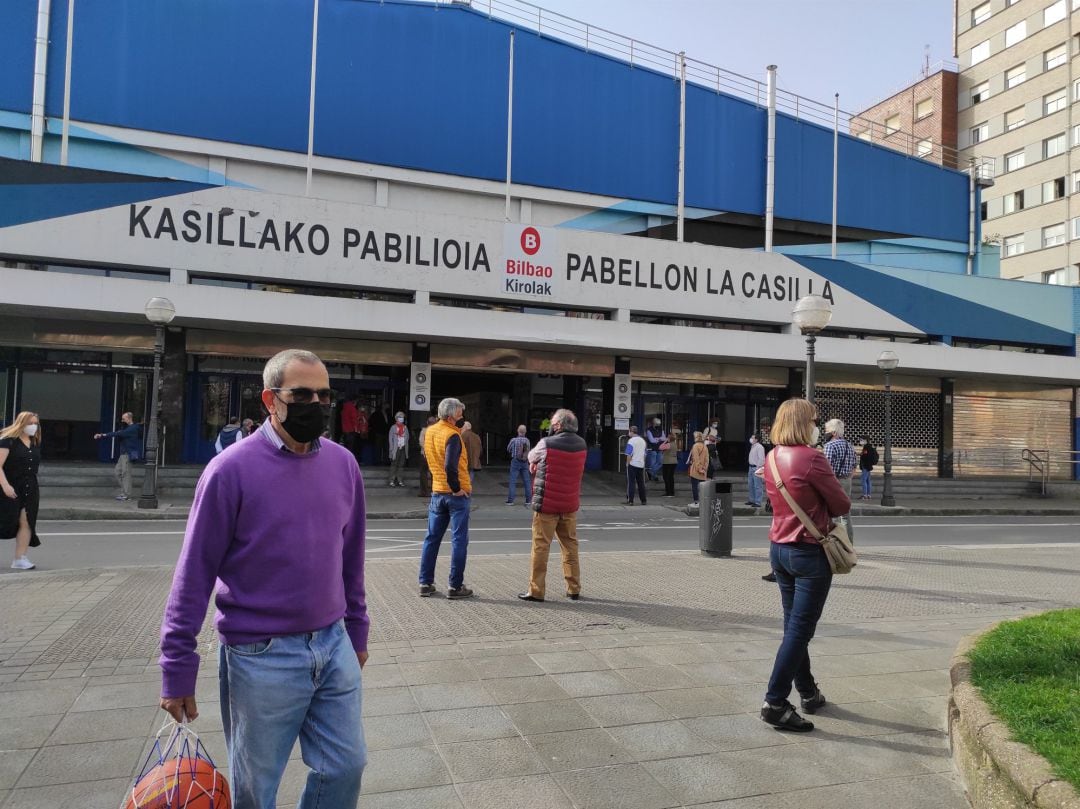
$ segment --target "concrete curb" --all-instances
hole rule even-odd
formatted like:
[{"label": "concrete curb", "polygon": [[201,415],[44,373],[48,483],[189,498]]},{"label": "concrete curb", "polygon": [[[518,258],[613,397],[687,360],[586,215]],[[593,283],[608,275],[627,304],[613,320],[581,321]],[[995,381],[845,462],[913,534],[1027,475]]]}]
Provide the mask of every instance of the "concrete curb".
[{"label": "concrete curb", "polygon": [[967,637],[958,646],[950,664],[951,689],[948,707],[948,731],[952,756],[974,809],[1080,809],[1080,798],[1070,784],[1057,778],[1046,760],[1024,745],[1013,740],[1006,726],[990,710],[970,680],[971,666],[968,655],[980,638],[996,625]]}]

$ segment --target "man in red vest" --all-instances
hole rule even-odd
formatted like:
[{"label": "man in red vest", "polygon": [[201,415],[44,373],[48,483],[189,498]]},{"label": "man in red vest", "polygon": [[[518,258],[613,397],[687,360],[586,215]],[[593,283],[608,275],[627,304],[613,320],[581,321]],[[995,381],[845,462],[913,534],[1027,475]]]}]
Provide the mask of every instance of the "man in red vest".
[{"label": "man in red vest", "polygon": [[546,575],[551,541],[557,535],[560,546],[568,598],[577,601],[580,597],[580,572],[576,531],[577,516],[580,506],[580,488],[587,452],[586,442],[578,435],[578,419],[569,409],[560,409],[551,417],[551,434],[542,438],[528,454],[531,472],[534,476],[532,503],[533,510],[531,572],[529,590],[517,596],[523,601],[544,602]]}]

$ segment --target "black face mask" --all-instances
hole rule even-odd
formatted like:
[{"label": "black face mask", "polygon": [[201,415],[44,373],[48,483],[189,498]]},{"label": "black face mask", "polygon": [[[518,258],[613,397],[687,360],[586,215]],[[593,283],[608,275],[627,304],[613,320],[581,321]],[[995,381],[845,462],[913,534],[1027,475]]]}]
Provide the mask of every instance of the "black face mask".
[{"label": "black face mask", "polygon": [[455,426],[459,429],[463,428],[463,427],[465,423],[465,419],[464,418],[460,418],[455,421]]},{"label": "black face mask", "polygon": [[286,403],[287,411],[286,419],[282,422],[282,426],[293,439],[300,443],[309,443],[324,433],[328,422],[329,407],[316,401],[304,403]]}]

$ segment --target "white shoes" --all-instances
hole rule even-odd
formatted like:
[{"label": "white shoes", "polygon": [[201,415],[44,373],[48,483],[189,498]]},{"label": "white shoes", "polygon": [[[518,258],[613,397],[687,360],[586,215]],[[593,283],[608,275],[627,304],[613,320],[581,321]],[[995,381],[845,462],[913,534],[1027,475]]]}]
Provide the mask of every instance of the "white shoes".
[{"label": "white shoes", "polygon": [[15,559],[11,564],[11,569],[24,570],[33,570],[36,566],[25,555]]}]

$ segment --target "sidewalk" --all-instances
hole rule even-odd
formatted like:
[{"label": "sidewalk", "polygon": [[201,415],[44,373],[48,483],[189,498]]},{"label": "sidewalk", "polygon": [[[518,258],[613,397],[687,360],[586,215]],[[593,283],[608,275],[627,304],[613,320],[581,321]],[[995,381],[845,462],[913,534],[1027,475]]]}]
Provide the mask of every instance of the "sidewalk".
[{"label": "sidewalk", "polygon": [[[1075,583],[1080,567],[1074,545],[1025,549],[1009,547],[878,549],[865,553],[852,576],[837,578],[812,649],[816,674],[829,701],[810,735],[784,735],[765,726],[756,716],[781,629],[776,589],[760,581],[764,551],[741,551],[734,559],[714,560],[690,552],[583,554],[584,600],[564,600],[554,562],[548,603],[524,604],[513,597],[527,578],[525,555],[475,557],[466,575],[479,597],[461,602],[416,597],[415,560],[371,560],[367,580],[372,622],[371,660],[364,674],[365,729],[370,749],[361,808],[521,809],[773,809],[843,807],[964,809],[966,802],[954,775],[944,735],[948,661],[958,639],[1002,617],[1080,603]],[[153,567],[44,573],[0,578],[0,809],[44,809],[67,805],[116,809],[158,726],[157,629],[172,570]],[[226,764],[214,673],[216,641],[208,626],[199,640],[204,663],[197,691],[201,715],[195,726],[220,766]],[[278,797],[282,809],[296,804],[305,771],[295,750]]]}]

